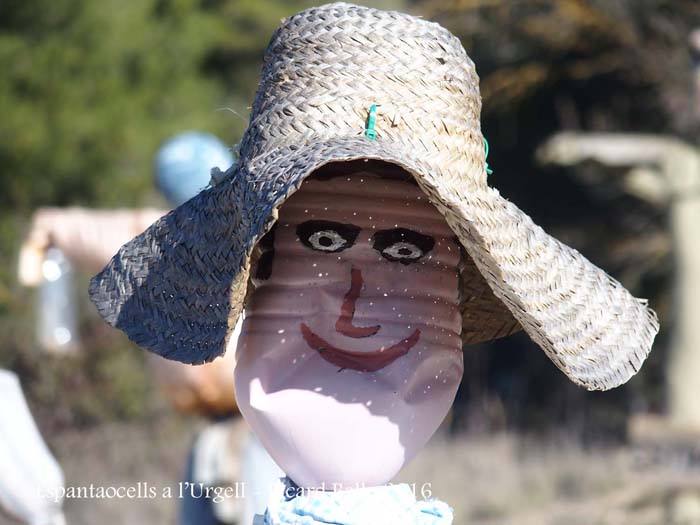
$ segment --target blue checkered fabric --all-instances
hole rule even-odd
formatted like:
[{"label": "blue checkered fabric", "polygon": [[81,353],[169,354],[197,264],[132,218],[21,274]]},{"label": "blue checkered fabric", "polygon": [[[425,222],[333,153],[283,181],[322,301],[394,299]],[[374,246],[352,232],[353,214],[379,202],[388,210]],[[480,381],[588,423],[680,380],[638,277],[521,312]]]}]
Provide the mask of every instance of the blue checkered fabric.
[{"label": "blue checkered fabric", "polygon": [[262,523],[266,525],[320,525],[324,524],[345,525],[451,525],[453,517],[452,509],[445,503],[438,500],[417,501],[412,488],[406,484],[402,484],[334,491],[306,490],[302,491],[289,478],[282,478],[272,494]]}]

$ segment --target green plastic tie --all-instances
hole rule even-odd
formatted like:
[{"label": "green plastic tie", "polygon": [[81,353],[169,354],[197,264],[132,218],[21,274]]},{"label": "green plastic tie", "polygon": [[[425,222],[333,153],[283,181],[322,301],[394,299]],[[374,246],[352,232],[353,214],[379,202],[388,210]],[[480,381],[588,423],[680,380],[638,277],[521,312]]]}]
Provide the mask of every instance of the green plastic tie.
[{"label": "green plastic tie", "polygon": [[483,138],[485,149],[485,162],[486,160],[485,166],[486,172],[489,176],[490,175],[494,172],[493,171],[489,166],[487,159],[489,152],[489,144],[486,138],[484,136]]},{"label": "green plastic tie", "polygon": [[367,123],[365,131],[365,136],[372,140],[376,140],[376,132],[375,128],[376,118],[376,104],[372,104],[369,109],[369,115],[368,113]]}]

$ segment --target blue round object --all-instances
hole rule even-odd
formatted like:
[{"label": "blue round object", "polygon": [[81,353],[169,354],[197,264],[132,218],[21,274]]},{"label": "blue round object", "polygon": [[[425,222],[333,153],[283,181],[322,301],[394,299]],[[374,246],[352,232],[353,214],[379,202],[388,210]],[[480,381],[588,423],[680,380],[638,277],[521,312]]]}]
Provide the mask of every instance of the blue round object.
[{"label": "blue round object", "polygon": [[155,159],[155,170],[156,184],[173,206],[178,206],[196,195],[209,184],[211,176],[211,170],[214,166],[225,172],[233,163],[234,158],[229,148],[217,138],[210,134],[199,132],[185,132],[175,136],[164,143],[159,150]]}]

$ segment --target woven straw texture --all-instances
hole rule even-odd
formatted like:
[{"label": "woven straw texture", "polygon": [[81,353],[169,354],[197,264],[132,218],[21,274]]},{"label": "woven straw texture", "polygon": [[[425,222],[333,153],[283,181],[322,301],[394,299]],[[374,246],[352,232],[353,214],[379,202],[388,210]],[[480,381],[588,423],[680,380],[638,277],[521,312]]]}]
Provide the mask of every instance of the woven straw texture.
[{"label": "woven straw texture", "polygon": [[[91,283],[90,295],[102,316],[140,345],[169,358],[194,363],[209,361],[224,352],[232,329],[244,305],[256,244],[277,219],[277,208],[317,169],[330,162],[373,159],[398,165],[412,175],[455,232],[467,255],[461,277],[465,344],[485,341],[524,329],[570,379],[589,389],[608,389],[626,382],[639,368],[649,352],[658,327],[655,313],[582,255],[546,234],[529,217],[487,185],[480,119],[481,102],[475,68],[457,39],[439,25],[403,14],[337,3],[304,11],[283,22],[265,52],[263,69],[249,124],[240,147],[240,159],[217,184],[173,211],[126,245]],[[377,104],[376,141],[363,136],[371,104]]]}]

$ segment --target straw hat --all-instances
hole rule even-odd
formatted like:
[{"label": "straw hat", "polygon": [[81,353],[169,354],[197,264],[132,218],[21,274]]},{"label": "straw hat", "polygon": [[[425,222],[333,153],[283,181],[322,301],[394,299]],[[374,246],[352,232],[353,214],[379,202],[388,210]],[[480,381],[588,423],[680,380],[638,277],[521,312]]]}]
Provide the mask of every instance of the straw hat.
[{"label": "straw hat", "polygon": [[372,159],[395,165],[410,173],[453,230],[468,255],[461,276],[464,344],[491,340],[523,329],[571,380],[589,389],[608,389],[626,382],[639,368],[649,352],[659,324],[644,300],[634,298],[624,287],[571,248],[550,237],[523,212],[488,185],[480,120],[481,101],[476,70],[457,38],[437,24],[399,13],[335,3],[304,11],[282,22],[265,52],[263,69],[247,132],[241,141],[239,162],[217,178],[217,183],[168,214],[126,245],[91,283],[90,295],[102,316],[136,343],[166,357],[189,363],[209,361],[223,353],[244,304],[257,243],[276,221],[278,208],[315,169],[332,162]]}]

